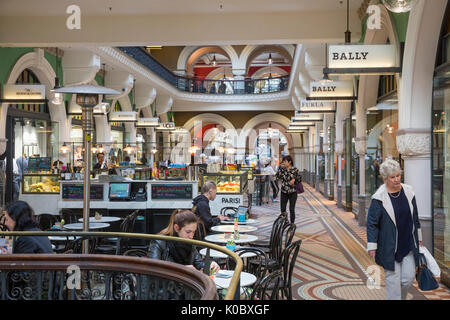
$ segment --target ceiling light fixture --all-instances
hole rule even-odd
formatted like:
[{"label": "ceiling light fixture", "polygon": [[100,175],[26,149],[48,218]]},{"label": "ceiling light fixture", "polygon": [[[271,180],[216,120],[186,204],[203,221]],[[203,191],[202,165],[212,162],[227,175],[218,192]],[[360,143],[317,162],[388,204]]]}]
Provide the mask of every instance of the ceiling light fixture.
[{"label": "ceiling light fixture", "polygon": [[388,10],[393,12],[396,13],[404,13],[410,11],[413,5],[415,4],[416,0],[382,0],[382,1],[384,5]]},{"label": "ceiling light fixture", "polygon": [[273,59],[271,55],[271,53],[269,53],[268,63],[269,65],[273,64]]},{"label": "ceiling light fixture", "polygon": [[[55,84],[54,89],[59,89],[60,87],[59,79],[58,74],[58,60],[57,62],[58,54],[58,49],[56,46],[55,63],[55,73],[56,75],[55,80]],[[53,95],[52,103],[56,105],[60,105],[63,101],[63,94],[58,92],[54,92]]]},{"label": "ceiling light fixture", "polygon": [[59,149],[59,151],[64,154],[65,154],[70,151],[70,148],[66,145],[65,141],[62,146]]},{"label": "ceiling light fixture", "polygon": [[215,55],[215,53],[213,57],[212,64],[213,66],[217,66],[217,61]]}]

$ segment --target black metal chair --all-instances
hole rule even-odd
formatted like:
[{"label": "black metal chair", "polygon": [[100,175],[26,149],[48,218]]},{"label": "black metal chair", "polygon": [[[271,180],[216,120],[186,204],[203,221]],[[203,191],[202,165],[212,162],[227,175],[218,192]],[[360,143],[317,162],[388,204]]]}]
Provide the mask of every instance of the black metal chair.
[{"label": "black metal chair", "polygon": [[268,275],[253,287],[253,290],[250,296],[250,300],[280,300],[280,293],[279,295],[280,288],[279,286],[282,279],[282,270],[276,270]]},{"label": "black metal chair", "polygon": [[273,223],[269,241],[256,241],[250,244],[252,247],[256,247],[262,250],[267,254],[272,255],[272,249],[273,251],[275,244],[276,246],[276,242],[275,240],[279,238],[279,234],[283,229],[284,226],[289,223],[288,219],[287,218],[287,212],[282,212]]},{"label": "black metal chair", "polygon": [[35,216],[36,217],[36,221],[38,224],[39,228],[43,231],[47,231],[51,230],[51,227],[58,221],[58,217],[54,215],[50,214],[40,214]]},{"label": "black metal chair", "polygon": [[282,280],[279,286],[283,297],[287,298],[287,300],[292,300],[292,290],[291,286],[292,282],[292,276],[296,261],[299,251],[302,240],[298,240],[294,242],[284,249],[282,257],[282,265],[283,275]]},{"label": "black metal chair", "polygon": [[122,254],[125,256],[130,256],[143,257],[147,257],[147,251],[146,251],[142,249],[129,249]]},{"label": "black metal chair", "polygon": [[[118,237],[120,238],[113,238],[101,239],[101,240],[95,249],[97,253],[106,254],[114,254],[119,255],[123,252],[129,250],[129,238],[124,238]],[[139,211],[135,210],[125,218],[122,222],[120,226],[120,232],[129,233],[133,232],[136,219]]]},{"label": "black metal chair", "polygon": [[[267,266],[266,264],[268,260],[265,252],[257,248],[249,247],[242,247],[235,250],[235,253],[239,255],[242,258],[243,255],[247,253],[252,253],[256,255],[252,257],[244,258],[243,261],[244,262],[242,271],[250,273],[256,276],[257,280],[256,283],[260,282],[267,271]],[[234,260],[230,257],[228,257],[226,263],[226,267],[229,271],[235,269],[236,264]]]},{"label": "black metal chair", "polygon": [[[220,215],[224,215],[228,216],[232,218],[234,218],[237,212],[237,208],[233,207],[223,207],[220,211]],[[232,213],[227,213],[227,211],[232,211]]]},{"label": "black metal chair", "polygon": [[61,253],[66,254],[70,253],[77,254],[81,254],[82,252],[82,244],[84,240],[89,240],[89,244],[88,251],[89,254],[93,254],[96,253],[96,249],[97,239],[96,237],[79,237],[79,238],[67,242],[64,251]]}]

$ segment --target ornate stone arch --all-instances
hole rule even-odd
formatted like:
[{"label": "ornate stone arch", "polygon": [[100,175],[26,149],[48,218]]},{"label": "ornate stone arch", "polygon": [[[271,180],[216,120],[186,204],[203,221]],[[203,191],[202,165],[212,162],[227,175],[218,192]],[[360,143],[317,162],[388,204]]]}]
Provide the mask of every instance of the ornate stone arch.
[{"label": "ornate stone arch", "polygon": [[[60,141],[68,141],[70,129],[64,105],[54,105],[51,101],[51,97],[54,95],[49,91],[55,86],[55,77],[56,75],[51,65],[44,56],[44,49],[36,49],[35,51],[27,53],[20,57],[12,68],[6,81],[6,84],[14,84],[19,76],[25,69],[29,69],[37,76],[41,83],[45,85],[46,89],[46,96],[49,100],[48,103],[50,118],[54,121],[59,122],[59,137]],[[4,153],[6,149],[5,133],[8,104],[2,103],[1,107],[0,128],[0,154]]]}]

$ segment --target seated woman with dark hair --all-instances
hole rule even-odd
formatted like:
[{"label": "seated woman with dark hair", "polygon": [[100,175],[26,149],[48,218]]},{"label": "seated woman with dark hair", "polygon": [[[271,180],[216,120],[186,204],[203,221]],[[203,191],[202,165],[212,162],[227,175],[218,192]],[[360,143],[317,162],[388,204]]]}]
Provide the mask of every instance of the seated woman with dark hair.
[{"label": "seated woman with dark hair", "polygon": [[[34,212],[27,202],[21,201],[17,201],[9,205],[5,213],[3,225],[4,224],[9,231],[41,231],[38,227],[37,223],[34,219]],[[53,253],[52,246],[48,238],[44,236],[19,236],[14,244],[13,253]]]},{"label": "seated woman with dark hair", "polygon": [[[195,247],[191,244],[178,241],[155,240],[150,243],[148,256],[149,258],[163,260],[194,267],[198,270],[204,269],[205,263]],[[167,227],[158,234],[183,238],[192,240],[194,236],[198,223],[198,218],[194,213],[188,210],[176,210],[171,216],[168,227]],[[211,267],[217,273],[220,269],[219,265],[213,261],[211,263]]]}]

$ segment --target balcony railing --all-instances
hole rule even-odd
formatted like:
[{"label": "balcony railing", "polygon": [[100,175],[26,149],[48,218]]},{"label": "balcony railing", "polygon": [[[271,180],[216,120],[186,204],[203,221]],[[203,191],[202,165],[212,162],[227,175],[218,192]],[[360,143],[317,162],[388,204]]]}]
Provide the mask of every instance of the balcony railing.
[{"label": "balcony railing", "polygon": [[[90,254],[1,254],[0,259],[0,300],[214,300],[218,298],[215,283],[206,275],[196,270],[174,263],[142,257],[136,257],[120,255]],[[233,299],[235,292],[239,292],[239,278],[242,267],[242,261],[238,255],[220,246],[200,241],[156,235],[104,232],[76,232],[34,231],[32,232],[0,232],[0,236],[34,236],[83,237],[95,242],[99,238],[140,239],[147,240],[164,239],[162,240],[187,242],[196,246],[213,248],[231,256],[236,263],[236,268],[226,295],[225,300]],[[78,283],[76,279],[75,269],[79,270]]]},{"label": "balcony railing", "polygon": [[258,79],[232,80],[226,79],[217,79],[213,80],[201,78],[191,78],[179,76],[175,74],[161,64],[149,54],[144,48],[138,47],[117,47],[122,51],[150,70],[155,73],[170,84],[179,90],[186,92],[196,93],[228,95],[269,93],[285,91],[288,87],[289,83],[289,75],[278,77],[273,77]]}]

